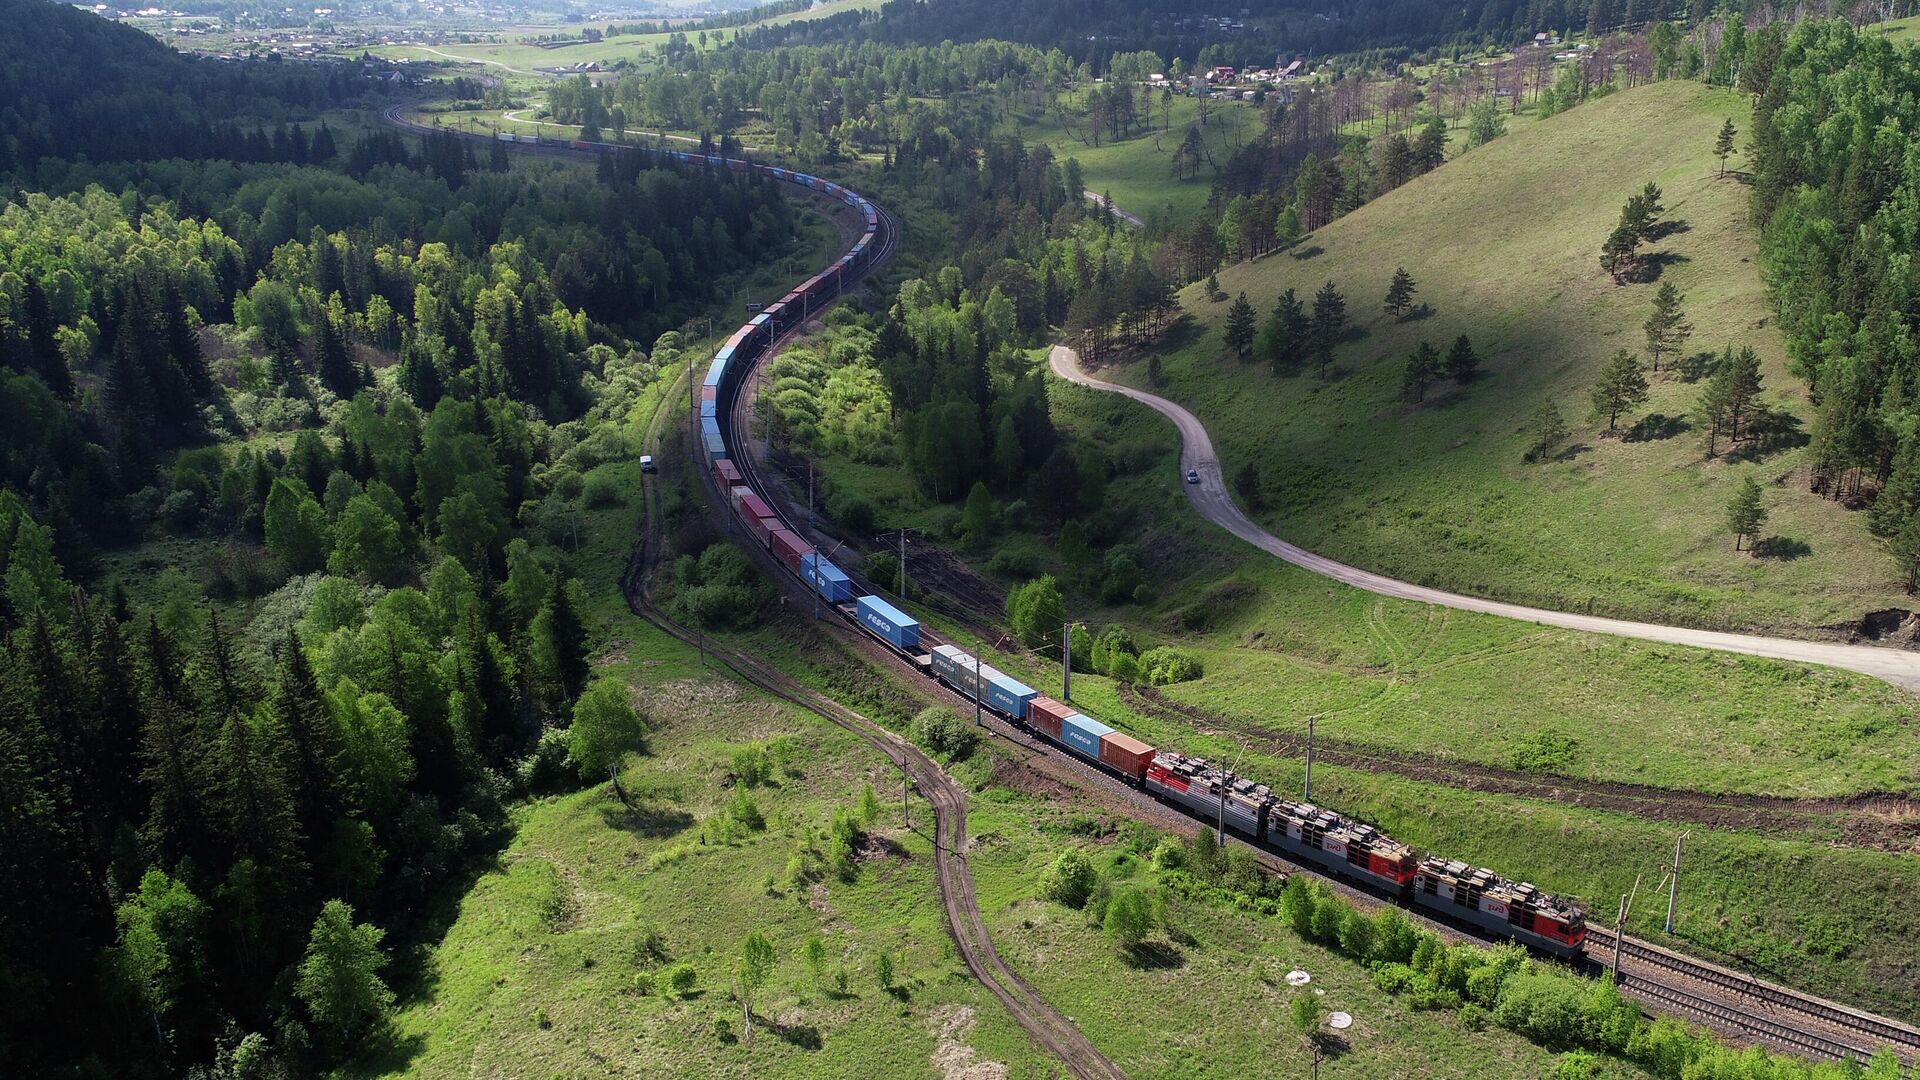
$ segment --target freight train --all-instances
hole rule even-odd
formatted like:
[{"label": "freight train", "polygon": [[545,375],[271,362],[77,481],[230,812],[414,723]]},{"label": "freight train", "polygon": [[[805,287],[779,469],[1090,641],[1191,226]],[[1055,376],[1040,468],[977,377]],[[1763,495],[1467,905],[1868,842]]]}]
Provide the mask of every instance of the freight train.
[{"label": "freight train", "polygon": [[[1419,907],[1565,958],[1580,954],[1586,935],[1584,914],[1578,905],[1465,862],[1423,855],[1368,825],[1325,808],[1280,797],[1269,786],[1232,774],[1203,759],[1148,745],[1032,688],[953,645],[935,641],[915,619],[879,596],[862,593],[851,577],[806,542],[753,487],[731,457],[724,409],[761,353],[792,327],[820,310],[872,264],[881,220],[873,203],[839,185],[801,173],[718,156],[672,151],[651,151],[688,164],[760,173],[838,198],[864,214],[866,230],[844,257],[744,323],[717,351],[702,382],[698,420],[701,447],[713,482],[752,538],[824,603],[923,674],[977,702],[982,709],[1045,739],[1074,757],[1170,805],[1254,844]],[[572,143],[574,149],[620,151],[610,144]]]}]

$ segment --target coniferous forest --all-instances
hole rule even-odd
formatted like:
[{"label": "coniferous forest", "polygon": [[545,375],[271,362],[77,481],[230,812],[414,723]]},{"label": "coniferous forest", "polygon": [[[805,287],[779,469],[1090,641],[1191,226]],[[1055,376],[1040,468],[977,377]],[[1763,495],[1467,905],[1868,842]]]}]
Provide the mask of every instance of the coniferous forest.
[{"label": "coniferous forest", "polygon": [[[137,31],[39,0],[4,0],[0,65],[0,418],[0,878],[0,1058],[12,1074],[178,1075],[206,1065],[309,1074],[347,1056],[384,1007],[383,958],[429,922],[502,835],[506,801],[552,779],[566,752],[541,734],[567,722],[587,686],[590,631],[565,560],[581,509],[619,496],[583,485],[582,470],[630,449],[591,420],[622,409],[659,361],[672,362],[676,326],[712,304],[716,279],[786,253],[796,240],[792,210],[770,186],[606,160],[596,168],[518,165],[448,137],[421,139],[339,119],[392,98],[354,64],[225,63],[185,58]],[[201,556],[166,570],[164,596],[130,597],[103,564],[155,538],[188,542]],[[195,599],[248,602],[244,625]]]}]

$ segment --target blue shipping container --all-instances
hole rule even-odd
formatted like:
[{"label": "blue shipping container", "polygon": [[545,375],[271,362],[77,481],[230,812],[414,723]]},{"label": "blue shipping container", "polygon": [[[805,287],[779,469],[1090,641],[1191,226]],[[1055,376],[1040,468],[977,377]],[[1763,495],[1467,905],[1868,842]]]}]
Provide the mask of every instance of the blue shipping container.
[{"label": "blue shipping container", "polygon": [[909,649],[917,647],[919,639],[919,623],[878,597],[869,595],[860,597],[857,602],[857,612],[863,626],[900,649]]},{"label": "blue shipping container", "polygon": [[713,401],[704,401],[700,403],[700,414],[703,420],[708,419],[715,419],[717,423],[717,402]]},{"label": "blue shipping container", "polygon": [[716,436],[720,435],[720,430],[718,425],[716,416],[711,416],[703,415],[701,418],[701,428],[703,435],[709,435]]},{"label": "blue shipping container", "polygon": [[714,386],[719,386],[722,382],[726,366],[724,361],[715,360],[710,366],[709,371],[703,380],[703,385]]},{"label": "blue shipping container", "polygon": [[852,590],[851,582],[847,575],[816,553],[804,555],[802,561],[803,575],[825,600],[831,603],[841,603],[851,598]]},{"label": "blue shipping container", "polygon": [[[1037,697],[1037,691],[1008,676],[999,675],[986,679],[987,689],[986,704],[1016,719],[1025,720],[1028,703]],[[1095,745],[1096,756],[1098,751],[1098,740]]]},{"label": "blue shipping container", "polygon": [[1069,748],[1092,760],[1100,761],[1100,747],[1102,738],[1114,730],[1103,723],[1081,714],[1075,713],[1064,720],[1062,725],[1064,740]]},{"label": "blue shipping container", "polygon": [[727,451],[724,441],[718,433],[703,433],[703,442],[709,460],[709,464],[728,457]]}]

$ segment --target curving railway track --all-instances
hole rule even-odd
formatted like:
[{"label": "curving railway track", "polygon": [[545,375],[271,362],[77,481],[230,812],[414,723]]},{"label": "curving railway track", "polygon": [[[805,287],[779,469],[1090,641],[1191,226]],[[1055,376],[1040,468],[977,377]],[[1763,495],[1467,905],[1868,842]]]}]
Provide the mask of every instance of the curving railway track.
[{"label": "curving railway track", "polygon": [[[909,776],[933,807],[937,880],[950,931],[966,967],[1023,1027],[1082,1080],[1123,1077],[1123,1073],[1067,1019],[1006,964],[995,948],[979,907],[967,861],[966,793],[918,748],[861,714],[810,689],[763,660],[733,648],[704,641],[671,620],[651,601],[650,580],[660,554],[657,484],[646,483],[643,531],[622,584],[633,610],[659,629],[689,644],[700,643],[740,679],[859,735]],[[1692,1018],[1720,1031],[1818,1059],[1862,1059],[1884,1045],[1910,1065],[1920,1065],[1920,1029],[1698,961],[1629,937],[1620,942],[1622,990],[1655,1010]],[[936,561],[918,571],[951,600],[950,612],[971,629],[987,631],[999,599],[981,592],[976,579],[942,574]],[[760,363],[805,326],[804,320],[767,345],[727,403],[724,422],[729,446],[750,429],[751,391]],[[1090,776],[1103,789],[1113,782],[1060,759],[1040,743],[991,718],[989,728],[1043,758],[1045,769],[1077,782]],[[902,233],[898,217],[879,207],[883,230],[868,272],[896,254]],[[758,454],[748,452],[732,458],[749,484],[764,494],[774,490],[761,473]],[[746,546],[791,594],[808,592],[786,568],[754,545]],[[1615,936],[1605,928],[1589,927],[1589,959],[1598,967],[1611,957]],[[404,104],[387,108],[383,118],[394,127],[431,134],[445,131],[407,119]],[[657,455],[670,394],[656,410],[647,434],[647,447]],[[588,156],[567,147],[513,144],[512,152],[568,157]],[[1261,864],[1282,875],[1302,868],[1261,850]],[[696,469],[719,507],[725,504],[705,468]],[[848,635],[864,649],[877,652],[879,647],[861,635]],[[774,503],[791,526],[799,524],[781,502]],[[940,690],[965,706],[973,703],[941,685]],[[1130,802],[1144,797],[1129,789],[1116,794]],[[1154,817],[1166,811],[1155,803]]]},{"label": "curving railway track", "polygon": [[[662,553],[657,485],[650,477],[644,484],[645,511],[641,534],[621,583],[632,609],[662,632],[710,652],[738,678],[858,735],[910,776],[933,807],[937,881],[952,938],[967,969],[1039,1043],[1058,1058],[1079,1080],[1124,1080],[1125,1075],[1086,1036],[1006,964],[994,946],[979,905],[967,859],[967,803],[965,791],[917,747],[859,713],[799,683],[773,665],[740,650],[708,641],[670,619],[651,599],[651,573]],[[881,245],[869,261],[869,272],[896,254],[902,232],[898,217],[883,208],[877,208],[883,224]],[[660,429],[679,390],[680,384],[657,406],[646,436],[647,451],[659,457]],[[405,103],[388,108],[382,116],[391,126],[431,135],[445,130],[408,120]],[[511,152],[573,157],[591,156],[568,147],[513,143]],[[744,432],[745,411],[729,412],[730,423],[737,416]],[[458,137],[488,143],[485,137],[454,133]],[[784,335],[762,353],[772,353]]]}]

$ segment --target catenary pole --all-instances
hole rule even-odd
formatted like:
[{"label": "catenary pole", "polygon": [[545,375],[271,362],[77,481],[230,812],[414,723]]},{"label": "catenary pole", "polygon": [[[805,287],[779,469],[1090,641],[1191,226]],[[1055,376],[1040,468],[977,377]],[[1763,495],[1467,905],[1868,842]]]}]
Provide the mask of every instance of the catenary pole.
[{"label": "catenary pole", "polygon": [[1690,833],[1682,832],[1676,839],[1674,859],[1671,869],[1669,897],[1669,902],[1665,925],[1665,934],[1672,935],[1674,931],[1677,903],[1677,892],[1684,841]]},{"label": "catenary pole", "polygon": [[1311,785],[1316,717],[1308,716],[1308,732],[1305,761],[1305,776],[1303,790],[1303,799],[1311,802]]},{"label": "catenary pole", "polygon": [[1062,679],[1063,690],[1062,701],[1071,701],[1071,640],[1072,622],[1063,623],[1063,633],[1062,644],[1063,648]]}]

